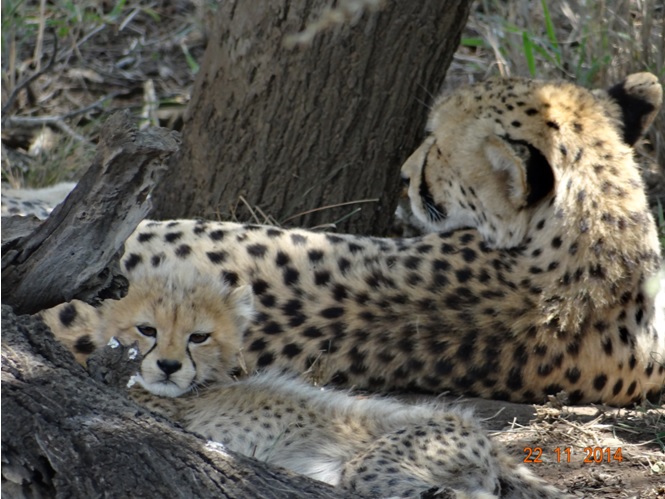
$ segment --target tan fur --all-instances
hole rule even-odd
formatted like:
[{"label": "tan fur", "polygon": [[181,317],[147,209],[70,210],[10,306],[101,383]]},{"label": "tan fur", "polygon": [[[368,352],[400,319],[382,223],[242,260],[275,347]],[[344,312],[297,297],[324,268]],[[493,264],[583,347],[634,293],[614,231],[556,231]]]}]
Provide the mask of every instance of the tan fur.
[{"label": "tan fur", "polygon": [[[193,264],[203,273],[233,285],[250,284],[256,296],[257,314],[243,338],[243,358],[248,371],[273,366],[313,374],[318,380],[374,390],[413,389],[434,392],[447,391],[524,402],[540,402],[564,390],[572,403],[600,402],[626,406],[647,397],[658,400],[665,380],[665,325],[656,322],[654,295],[644,292],[645,283],[656,274],[661,260],[654,220],[648,209],[644,188],[629,145],[622,138],[625,132],[641,132],[661,106],[662,90],[655,76],[643,73],[628,77],[618,88],[628,106],[624,110],[607,91],[590,92],[570,83],[496,79],[455,92],[434,104],[428,126],[429,136],[402,168],[415,216],[431,230],[445,231],[410,239],[384,239],[202,221],[142,222],[126,243],[122,265],[132,282],[136,275]],[[621,120],[636,110],[642,113],[625,127]]]},{"label": "tan fur", "polygon": [[[138,403],[229,449],[337,486],[352,494],[364,494],[368,497],[440,497],[484,499],[498,497],[525,498],[560,498],[561,493],[538,479],[490,439],[469,410],[428,404],[411,405],[384,398],[358,397],[342,392],[317,388],[280,373],[270,371],[236,381],[219,375],[239,355],[241,333],[247,326],[245,318],[251,315],[245,290],[235,291],[190,271],[186,274],[134,276],[129,295],[120,301],[106,302],[98,311],[81,302],[61,306],[42,314],[58,338],[71,346],[73,333],[87,333],[101,343],[112,335],[129,345],[138,340],[140,350],[145,356],[139,377],[144,388],[134,388],[129,392]],[[193,379],[189,393],[175,399],[156,396],[176,394],[155,368],[155,359],[182,359],[183,380],[172,373],[171,382],[184,387]],[[206,356],[190,348],[198,373],[192,376],[181,352],[193,331],[214,331],[215,342],[203,343],[214,351]],[[135,327],[153,326],[157,329],[156,346]]]},{"label": "tan fur", "polygon": [[[237,357],[242,347],[242,332],[246,327],[253,312],[251,289],[245,287],[231,289],[221,281],[200,276],[186,266],[178,272],[166,274],[158,272],[133,281],[126,296],[120,300],[106,300],[98,310],[78,301],[42,312],[41,316],[57,335],[75,354],[82,364],[86,355],[78,349],[80,336],[88,336],[91,343],[98,347],[104,345],[113,337],[127,345],[137,342],[139,349],[144,356],[138,381],[148,390],[161,396],[178,396],[199,385],[230,379],[228,366],[238,365]],[[144,327],[155,328],[155,337],[148,337],[139,330]],[[192,341],[192,335],[210,335],[205,341],[198,343]],[[73,320],[63,323],[63,314],[74,316]]]}]

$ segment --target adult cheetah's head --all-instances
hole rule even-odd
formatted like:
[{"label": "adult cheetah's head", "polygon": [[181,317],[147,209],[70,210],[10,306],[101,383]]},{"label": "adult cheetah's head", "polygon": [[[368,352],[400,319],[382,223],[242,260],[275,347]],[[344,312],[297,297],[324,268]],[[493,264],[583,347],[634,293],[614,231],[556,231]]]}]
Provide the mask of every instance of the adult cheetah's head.
[{"label": "adult cheetah's head", "polygon": [[181,395],[197,385],[228,379],[229,371],[237,367],[242,343],[242,335],[253,315],[253,296],[249,285],[232,289],[217,279],[199,274],[194,270],[182,270],[169,274],[148,274],[133,279],[126,297],[117,301],[110,300],[105,303],[102,322],[102,335],[107,338],[114,336],[124,344],[130,344],[137,340],[143,358],[139,381],[147,390],[157,395],[173,397]]},{"label": "adult cheetah's head", "polygon": [[[608,172],[612,170],[628,186],[636,184],[642,196],[641,183],[632,158],[632,145],[650,124],[662,103],[662,89],[656,77],[648,73],[637,73],[607,91],[592,92],[570,83],[537,81],[522,79],[495,79],[463,89],[441,98],[434,104],[427,126],[428,136],[402,167],[402,176],[407,184],[413,214],[430,230],[448,231],[463,227],[477,228],[491,248],[508,248],[521,245],[529,234],[530,226],[537,214],[542,219],[545,210],[556,202],[571,205],[579,200],[565,196],[589,194],[587,200],[579,199],[581,210],[603,198]],[[571,177],[580,187],[569,194]]]}]

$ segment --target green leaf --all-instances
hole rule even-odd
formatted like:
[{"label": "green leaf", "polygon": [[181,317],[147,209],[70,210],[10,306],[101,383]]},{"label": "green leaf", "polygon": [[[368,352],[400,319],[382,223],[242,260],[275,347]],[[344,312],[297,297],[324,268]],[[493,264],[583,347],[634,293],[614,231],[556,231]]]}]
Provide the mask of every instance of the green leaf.
[{"label": "green leaf", "polygon": [[199,65],[189,51],[187,47],[184,43],[181,43],[181,48],[185,56],[186,60],[191,72],[194,74],[197,74],[199,70]]},{"label": "green leaf", "polygon": [[561,51],[558,43],[554,26],[551,17],[547,4],[547,0],[541,0],[541,4],[543,9],[545,21],[546,30],[548,39],[553,49],[554,54],[558,65],[561,66]]},{"label": "green leaf", "polygon": [[471,47],[482,47],[486,45],[484,39],[479,37],[465,37],[467,38],[462,38],[460,43],[462,46]]},{"label": "green leaf", "polygon": [[528,67],[531,77],[536,77],[536,68],[534,56],[533,51],[533,43],[527,31],[522,31],[522,38],[524,53]]}]

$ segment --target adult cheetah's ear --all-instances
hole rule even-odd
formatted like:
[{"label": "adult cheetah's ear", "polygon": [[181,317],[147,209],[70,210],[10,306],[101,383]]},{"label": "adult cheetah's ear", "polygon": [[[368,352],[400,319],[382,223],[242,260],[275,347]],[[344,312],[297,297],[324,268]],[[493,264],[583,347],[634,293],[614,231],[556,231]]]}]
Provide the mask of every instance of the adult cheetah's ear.
[{"label": "adult cheetah's ear", "polygon": [[623,139],[627,144],[632,145],[643,135],[652,123],[662,104],[662,87],[655,75],[645,72],[630,75],[620,83],[610,88],[607,93],[611,99],[619,105],[621,112],[620,118],[623,125]]},{"label": "adult cheetah's ear", "polygon": [[485,147],[485,155],[498,177],[496,181],[505,183],[506,195],[515,209],[520,209],[534,205],[554,190],[555,180],[553,171],[545,156],[536,148],[526,141],[512,139],[507,136],[493,135],[488,138]]}]

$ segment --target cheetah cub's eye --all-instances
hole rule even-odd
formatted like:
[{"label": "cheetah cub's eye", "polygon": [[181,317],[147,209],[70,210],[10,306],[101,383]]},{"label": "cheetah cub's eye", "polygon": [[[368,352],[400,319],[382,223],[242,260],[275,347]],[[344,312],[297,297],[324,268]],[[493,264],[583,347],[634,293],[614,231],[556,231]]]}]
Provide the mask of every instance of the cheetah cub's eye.
[{"label": "cheetah cub's eye", "polygon": [[149,326],[141,326],[137,325],[136,328],[142,335],[153,338],[157,336],[157,332],[156,328]]},{"label": "cheetah cub's eye", "polygon": [[208,340],[211,334],[209,333],[194,333],[190,335],[189,340],[192,343],[199,344],[203,343]]}]

